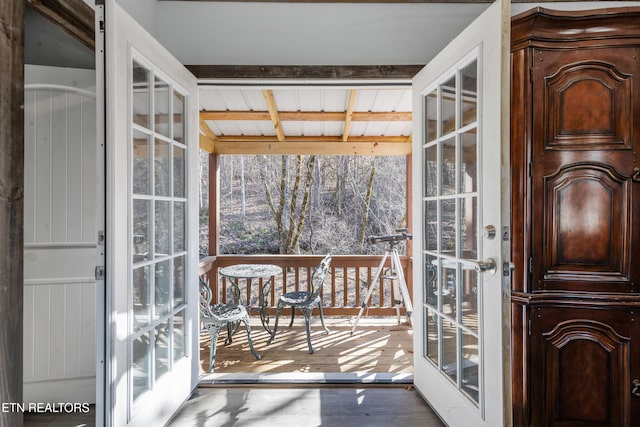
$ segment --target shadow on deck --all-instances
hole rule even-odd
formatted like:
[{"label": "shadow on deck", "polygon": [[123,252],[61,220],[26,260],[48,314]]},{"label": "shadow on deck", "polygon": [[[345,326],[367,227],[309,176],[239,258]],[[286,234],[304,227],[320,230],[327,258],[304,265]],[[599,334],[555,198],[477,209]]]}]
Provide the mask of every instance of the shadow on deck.
[{"label": "shadow on deck", "polygon": [[[252,335],[255,349],[263,358],[257,361],[249,351],[245,330],[241,327],[233,338],[233,343],[225,346],[226,333],[222,333],[219,339],[214,371],[215,375],[224,374],[250,373],[254,374],[347,373],[367,374],[374,373],[405,374],[410,377],[413,373],[413,328],[406,323],[398,324],[396,318],[361,319],[353,335],[351,335],[352,326],[348,318],[328,317],[326,321],[331,333],[327,335],[321,327],[319,319],[312,319],[311,331],[314,354],[308,354],[304,321],[301,316],[296,318],[293,327],[288,327],[289,318],[281,318],[276,338],[271,345],[267,345],[269,336],[257,319],[252,318]],[[209,335],[204,331],[200,336],[200,368],[201,380],[209,379]]]}]

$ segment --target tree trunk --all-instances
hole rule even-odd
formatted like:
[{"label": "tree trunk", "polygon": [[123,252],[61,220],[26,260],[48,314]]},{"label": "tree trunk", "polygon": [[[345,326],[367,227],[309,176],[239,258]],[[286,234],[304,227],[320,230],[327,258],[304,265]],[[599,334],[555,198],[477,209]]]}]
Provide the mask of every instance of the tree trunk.
[{"label": "tree trunk", "polygon": [[243,226],[245,225],[246,203],[246,194],[245,179],[244,156],[240,155],[240,177],[241,199],[241,221]]},{"label": "tree trunk", "polygon": [[376,160],[377,159],[373,158],[371,166],[371,170],[364,202],[365,206],[364,205],[363,217],[360,236],[359,247],[359,251],[362,255],[364,248],[365,236],[369,221],[369,212],[373,190],[373,186],[375,178],[377,165],[376,164]]}]

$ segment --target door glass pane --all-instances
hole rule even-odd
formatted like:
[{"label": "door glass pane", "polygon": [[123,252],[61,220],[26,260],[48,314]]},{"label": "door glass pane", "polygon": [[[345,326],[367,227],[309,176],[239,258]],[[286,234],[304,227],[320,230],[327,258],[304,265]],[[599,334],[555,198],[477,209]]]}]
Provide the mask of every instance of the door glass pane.
[{"label": "door glass pane", "polygon": [[171,339],[169,322],[163,322],[158,325],[155,330],[155,356],[154,360],[155,362],[155,379],[157,379],[170,370],[170,337]]},{"label": "door glass pane", "polygon": [[185,197],[186,180],[185,175],[186,171],[185,166],[185,154],[186,150],[180,147],[174,147],[173,154],[173,171],[174,197]]},{"label": "door glass pane", "polygon": [[134,330],[138,330],[143,327],[149,324],[151,318],[151,314],[149,274],[149,266],[144,266],[133,270],[133,304],[134,326]]},{"label": "door glass pane", "polygon": [[173,137],[174,141],[180,142],[184,142],[184,115],[185,97],[174,89],[173,94]]},{"label": "door glass pane", "polygon": [[478,339],[476,335],[465,332],[462,332],[462,377],[461,381],[462,385],[462,390],[477,404],[479,400],[479,379],[478,374],[479,354]]},{"label": "door glass pane", "polygon": [[135,199],[133,203],[133,262],[136,263],[148,260],[150,256],[151,216],[151,202],[148,200],[139,200]]},{"label": "door glass pane", "polygon": [[149,136],[135,129],[133,131],[133,169],[135,172],[133,175],[133,193],[140,195],[149,195],[151,187],[151,156],[152,150],[150,146]]},{"label": "door glass pane", "polygon": [[460,208],[460,223],[457,225],[460,232],[462,255],[461,253],[462,258],[476,260],[478,256],[477,213],[477,197],[473,196],[459,198]]},{"label": "door glass pane", "polygon": [[174,227],[174,234],[173,243],[174,253],[184,251],[186,248],[186,221],[185,214],[186,204],[183,202],[174,202],[174,211],[173,215]]},{"label": "door glass pane", "polygon": [[458,191],[461,193],[469,193],[477,191],[477,171],[476,167],[477,163],[477,148],[476,137],[477,133],[475,128],[461,134],[461,155],[460,178],[460,186]]},{"label": "door glass pane", "polygon": [[454,76],[440,85],[441,91],[441,135],[446,135],[456,130],[456,77]]},{"label": "door glass pane", "polygon": [[426,142],[433,141],[437,136],[437,93],[435,90],[425,96],[425,130]]},{"label": "door glass pane", "polygon": [[133,60],[133,70],[132,74],[133,78],[132,86],[132,122],[148,129],[150,128],[149,115],[150,117],[150,108],[149,83],[150,73],[148,69],[137,62]]},{"label": "door glass pane", "polygon": [[150,367],[151,345],[149,337],[149,334],[144,334],[133,340],[132,351],[133,349],[132,360],[132,374],[133,398],[134,400],[146,391],[150,390]]},{"label": "door glass pane", "polygon": [[441,193],[443,195],[451,195],[456,193],[455,181],[456,165],[456,149],[455,138],[450,138],[447,140],[443,141],[441,145],[442,157],[442,164],[440,165]]},{"label": "door glass pane", "polygon": [[186,273],[185,269],[186,263],[186,255],[184,255],[174,259],[174,288],[173,299],[174,303],[173,308],[177,308],[185,302],[185,293]]},{"label": "door glass pane", "polygon": [[170,202],[166,201],[155,201],[155,257],[170,255],[170,242],[171,222],[170,218],[171,214],[170,210],[171,206]]},{"label": "door glass pane", "polygon": [[437,211],[438,201],[433,200],[425,202],[425,246],[426,250],[436,251],[438,242],[437,240],[438,232],[438,228]]},{"label": "door glass pane", "polygon": [[462,126],[465,126],[474,122],[477,120],[477,61],[473,61],[461,70],[462,94],[462,101],[461,105],[462,111],[461,115],[462,119]]},{"label": "door glass pane", "polygon": [[437,170],[438,172],[437,163],[437,151],[438,147],[434,144],[425,149],[425,170],[424,175],[425,183],[424,183],[426,190],[425,196],[427,197],[436,196],[438,191]]},{"label": "door glass pane", "polygon": [[443,372],[455,382],[457,382],[458,365],[457,364],[458,357],[457,330],[455,323],[444,319],[442,321],[442,339],[443,353],[442,368]]},{"label": "door glass pane", "polygon": [[440,223],[442,247],[441,248],[441,252],[451,256],[455,256],[457,244],[456,209],[456,199],[443,199],[439,201],[441,206],[441,216]]},{"label": "door glass pane", "polygon": [[462,324],[477,334],[479,330],[478,317],[478,273],[472,269],[466,269],[463,271],[462,284]]},{"label": "door glass pane", "polygon": [[426,299],[426,304],[434,308],[438,306],[439,283],[438,276],[438,262],[436,257],[428,254],[425,259],[425,287],[423,294]]},{"label": "door glass pane", "polygon": [[173,318],[173,331],[174,345],[173,358],[174,362],[179,360],[186,356],[186,351],[185,322],[185,318],[186,310],[182,310],[176,314]]},{"label": "door glass pane", "polygon": [[452,319],[456,320],[456,313],[457,309],[456,304],[457,267],[456,260],[443,259],[442,264],[442,273],[441,306],[440,308],[442,313],[448,316]]},{"label": "door glass pane", "polygon": [[168,196],[172,193],[170,189],[171,181],[170,156],[169,143],[159,139],[155,139],[155,157],[154,161],[155,169],[155,194],[158,196]]},{"label": "door glass pane", "polygon": [[425,345],[424,356],[434,362],[434,364],[438,365],[439,357],[439,336],[441,335],[438,330],[438,321],[439,317],[434,309],[427,308],[424,315],[426,336]]},{"label": "door glass pane", "polygon": [[155,76],[154,96],[155,104],[154,118],[155,116],[155,131],[163,136],[170,137],[170,121],[169,117],[170,111],[170,105],[169,86],[166,82]]},{"label": "door glass pane", "polygon": [[166,260],[156,264],[155,272],[155,319],[165,315],[169,311],[171,302],[170,296],[171,284],[171,260]]}]

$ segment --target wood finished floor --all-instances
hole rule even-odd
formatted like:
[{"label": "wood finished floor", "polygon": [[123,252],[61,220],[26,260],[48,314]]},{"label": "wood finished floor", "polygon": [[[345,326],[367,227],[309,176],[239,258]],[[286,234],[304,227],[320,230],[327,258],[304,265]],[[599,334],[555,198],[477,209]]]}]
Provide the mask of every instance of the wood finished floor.
[{"label": "wood finished floor", "polygon": [[303,427],[325,426],[330,427],[372,427],[407,426],[440,427],[445,426],[415,390],[410,387],[369,387],[365,388],[345,387],[309,387],[293,388],[250,387],[208,388],[200,387],[175,416],[167,427],[229,427],[233,426],[252,427],[290,426]]},{"label": "wood finished floor", "polygon": [[[226,332],[222,333],[218,341],[214,373],[313,373],[323,372],[354,373],[370,373],[375,372],[401,374],[413,374],[413,331],[411,326],[404,323],[398,325],[396,318],[375,319],[361,318],[355,332],[352,336],[350,319],[334,318],[327,319],[327,325],[331,332],[327,335],[322,328],[319,319],[311,319],[312,343],[314,350],[313,355],[308,353],[304,321],[303,317],[297,317],[292,328],[288,326],[289,318],[281,318],[275,341],[267,346],[269,335],[262,327],[258,319],[252,319],[252,336],[255,350],[262,356],[261,360],[256,360],[249,350],[245,329],[238,330],[233,338],[233,343],[225,346]],[[200,344],[201,375],[209,371],[209,335],[202,332]]]}]

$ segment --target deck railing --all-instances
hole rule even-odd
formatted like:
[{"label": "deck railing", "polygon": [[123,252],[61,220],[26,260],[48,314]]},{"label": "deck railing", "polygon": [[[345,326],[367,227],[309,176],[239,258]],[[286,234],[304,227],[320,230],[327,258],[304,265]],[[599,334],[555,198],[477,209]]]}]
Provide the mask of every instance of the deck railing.
[{"label": "deck railing", "polygon": [[[282,293],[297,290],[306,290],[314,267],[318,265],[323,256],[305,255],[222,255],[215,257],[206,257],[200,260],[200,274],[213,290],[213,302],[225,302],[230,292],[229,280],[219,275],[218,271],[223,267],[236,264],[274,264],[282,267],[283,273],[272,278],[272,284],[268,299],[269,312],[274,312],[278,297]],[[333,255],[330,272],[325,280],[321,294],[323,300],[324,314],[331,316],[352,316],[357,314],[381,260],[381,256],[357,255]],[[391,280],[384,279],[381,273],[368,304],[367,316],[392,316],[396,315],[394,291]],[[254,306],[258,305],[259,291],[263,284],[264,280],[240,280],[239,285],[243,300]],[[406,256],[399,256],[409,292],[412,296],[412,284],[411,259]],[[391,257],[387,258],[385,269],[390,267]]]}]

